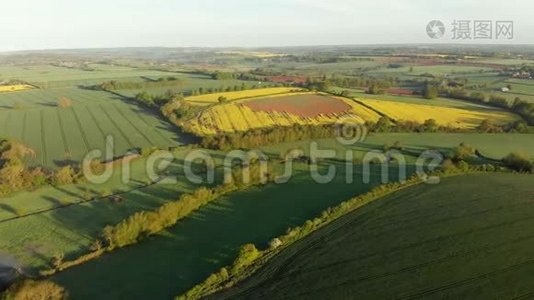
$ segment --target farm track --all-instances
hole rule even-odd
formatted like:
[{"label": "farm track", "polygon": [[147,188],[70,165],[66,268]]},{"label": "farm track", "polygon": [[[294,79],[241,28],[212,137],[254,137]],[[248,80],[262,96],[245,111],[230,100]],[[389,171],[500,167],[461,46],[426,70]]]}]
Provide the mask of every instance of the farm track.
[{"label": "farm track", "polygon": [[91,148],[85,132],[79,119],[79,117],[75,110],[72,108],[70,108],[71,113],[74,115],[74,120],[75,118],[78,127],[78,131],[80,132],[86,151],[89,151],[90,149]]},{"label": "farm track", "polygon": [[67,143],[67,140],[66,135],[64,130],[64,126],[65,126],[62,119],[61,114],[57,108],[56,110],[56,114],[58,119],[60,134],[63,145],[63,146],[65,153],[64,158],[71,160],[71,154],[70,149]]},{"label": "farm track", "polygon": [[101,105],[99,105],[99,108],[102,110],[109,120],[117,130],[123,137],[128,144],[129,146],[129,148],[131,148],[135,147],[135,145],[126,134],[122,129],[111,116],[110,116],[108,111]]},{"label": "farm track", "polygon": [[100,124],[97,120],[95,116],[91,110],[86,106],[85,107],[85,108],[89,116],[90,116],[94,123],[97,127],[102,137],[105,137],[106,135]]},{"label": "farm track", "polygon": [[46,143],[44,121],[44,110],[41,110],[40,113],[41,134],[41,138],[42,156],[42,163],[43,165],[46,164],[47,160],[47,152]]}]

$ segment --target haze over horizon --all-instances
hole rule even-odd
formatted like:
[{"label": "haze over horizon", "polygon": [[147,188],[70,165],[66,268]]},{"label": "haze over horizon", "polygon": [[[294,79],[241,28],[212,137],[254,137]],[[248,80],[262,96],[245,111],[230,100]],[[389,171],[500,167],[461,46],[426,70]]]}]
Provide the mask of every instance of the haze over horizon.
[{"label": "haze over horizon", "polygon": [[[93,1],[43,0],[30,0],[22,2],[6,2],[0,13],[0,25],[4,32],[0,51],[133,47],[258,47],[324,45],[461,43],[470,44],[534,44],[534,37],[528,32],[534,25],[534,20],[529,16],[534,4],[525,0],[500,1],[492,0],[479,3],[468,3],[458,0],[444,2],[416,0],[392,0],[372,1],[332,0],[327,2],[316,0],[277,0],[259,3],[242,0],[215,1],[211,0],[183,1],[160,0],[156,1],[140,0]],[[453,20],[509,20],[514,22],[514,38],[510,40],[473,40],[459,41],[450,39],[450,27]],[[442,20],[446,27],[445,37],[433,40],[427,36],[426,27],[429,20]]]}]

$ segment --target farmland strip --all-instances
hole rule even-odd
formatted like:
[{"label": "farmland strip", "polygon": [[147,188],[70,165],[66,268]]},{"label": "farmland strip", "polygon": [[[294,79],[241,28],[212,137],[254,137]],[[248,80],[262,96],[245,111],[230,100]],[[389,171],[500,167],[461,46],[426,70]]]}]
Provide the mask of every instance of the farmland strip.
[{"label": "farmland strip", "polygon": [[129,145],[130,149],[131,147],[135,147],[135,144],[133,143],[132,142],[122,129],[110,115],[106,109],[100,105],[99,106],[100,108],[111,122],[121,134]]}]

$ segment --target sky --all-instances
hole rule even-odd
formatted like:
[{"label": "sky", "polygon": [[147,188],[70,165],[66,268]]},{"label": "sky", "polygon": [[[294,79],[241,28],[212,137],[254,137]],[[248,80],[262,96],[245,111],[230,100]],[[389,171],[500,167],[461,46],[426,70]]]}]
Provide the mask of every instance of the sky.
[{"label": "sky", "polygon": [[[534,34],[530,33],[534,25],[534,19],[531,15],[534,10],[534,2],[530,0],[372,0],[174,0],[35,0],[13,1],[3,0],[0,6],[0,51],[21,50],[158,46],[167,47],[199,46],[204,47],[253,47],[278,46],[372,44],[443,43],[475,43],[534,44]],[[510,40],[460,41],[452,39],[453,20],[514,20],[514,38]],[[445,24],[446,32],[441,39],[432,39],[427,36],[426,25],[432,20],[440,20]]]}]

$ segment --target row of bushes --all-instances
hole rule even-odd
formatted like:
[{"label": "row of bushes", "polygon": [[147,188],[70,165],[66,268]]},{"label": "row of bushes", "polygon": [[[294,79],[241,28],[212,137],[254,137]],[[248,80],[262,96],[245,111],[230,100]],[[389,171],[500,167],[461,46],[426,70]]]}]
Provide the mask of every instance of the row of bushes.
[{"label": "row of bushes", "polygon": [[[210,149],[217,149],[224,150],[246,148],[254,148],[267,145],[311,139],[318,139],[338,137],[340,134],[341,125],[334,124],[320,125],[305,125],[295,124],[292,126],[265,128],[252,130],[244,132],[226,133],[204,137],[200,143],[202,147]],[[465,130],[451,127],[438,125],[436,121],[432,119],[427,120],[423,123],[419,123],[414,121],[400,121],[393,123],[388,117],[382,117],[376,122],[366,122],[359,133],[353,130],[352,134],[363,134],[363,130],[370,132],[461,132]],[[351,134],[350,130],[347,134]]]}]

